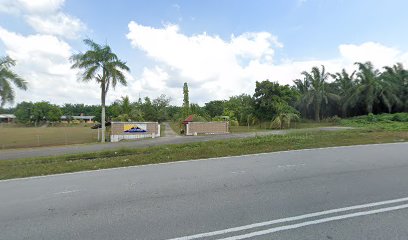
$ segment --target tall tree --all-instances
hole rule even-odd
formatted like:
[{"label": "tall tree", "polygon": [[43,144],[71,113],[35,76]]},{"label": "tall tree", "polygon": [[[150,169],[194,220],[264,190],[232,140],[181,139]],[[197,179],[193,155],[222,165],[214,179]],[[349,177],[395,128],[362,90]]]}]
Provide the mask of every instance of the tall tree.
[{"label": "tall tree", "polygon": [[27,82],[10,69],[13,66],[15,66],[16,62],[8,56],[7,56],[0,58],[0,107],[2,107],[8,102],[13,102],[15,97],[15,95],[14,91],[12,87],[12,84],[16,86],[16,87],[20,89],[25,90],[27,89]]},{"label": "tall tree", "polygon": [[399,100],[399,105],[397,110],[402,111],[408,111],[408,70],[404,69],[404,67],[402,63],[398,63],[390,67],[388,66],[384,67],[385,71],[383,75],[384,80],[392,83],[394,90],[394,91],[397,95],[400,101]]},{"label": "tall tree", "polygon": [[305,79],[309,84],[309,88],[305,95],[302,96],[304,102],[305,101],[307,106],[313,104],[313,108],[315,117],[314,117],[316,121],[320,121],[321,109],[323,103],[328,104],[329,99],[337,101],[339,100],[339,96],[335,94],[328,91],[327,86],[327,81],[330,76],[330,73],[326,72],[324,66],[322,65],[320,70],[318,67],[313,67],[310,73],[305,71],[301,73],[304,75]]},{"label": "tall tree", "polygon": [[141,105],[141,109],[144,115],[144,119],[147,121],[157,121],[158,119],[158,112],[157,112],[155,107],[149,97],[145,97],[143,104]]},{"label": "tall tree", "polygon": [[189,95],[189,92],[187,82],[185,82],[183,88],[183,112],[184,118],[188,116],[190,113]]},{"label": "tall tree", "polygon": [[373,113],[374,104],[380,102],[386,106],[390,113],[393,103],[400,101],[397,96],[393,90],[392,82],[383,79],[379,70],[374,68],[373,64],[371,62],[361,63],[355,63],[358,67],[359,71],[357,73],[357,80],[358,82],[353,90],[352,94],[347,101],[347,104],[354,104],[358,101],[364,102],[366,113]]},{"label": "tall tree", "polygon": [[211,118],[215,118],[214,117],[223,115],[224,111],[224,107],[225,101],[221,100],[214,100],[207,103],[206,102],[204,107],[206,111],[207,111]]},{"label": "tall tree", "polygon": [[251,124],[251,121],[247,121],[252,117],[250,116],[254,111],[254,100],[251,95],[244,94],[240,94],[242,95],[234,96],[230,97],[228,101],[225,101],[224,106],[224,115],[227,115],[231,117],[231,119],[235,119],[239,121],[239,125],[246,125]]},{"label": "tall tree", "polygon": [[254,104],[255,116],[262,121],[267,120],[271,120],[275,117],[278,112],[278,106],[286,105],[285,109],[294,109],[290,105],[294,104],[294,103],[297,98],[297,92],[292,88],[288,85],[281,85],[277,82],[272,82],[268,80],[260,82],[257,81],[254,96]]},{"label": "tall tree", "polygon": [[153,99],[152,103],[157,113],[157,118],[156,120],[160,122],[164,121],[168,119],[168,113],[167,109],[171,100],[171,98],[166,96],[165,94],[161,94],[160,96],[155,99]]},{"label": "tall tree", "polygon": [[122,114],[125,114],[130,115],[131,109],[132,111],[131,107],[130,100],[128,96],[123,97],[122,95],[121,99],[120,104],[121,102],[121,108]]},{"label": "tall tree", "polygon": [[100,45],[89,39],[85,39],[84,42],[90,49],[84,53],[75,54],[71,56],[71,60],[73,63],[72,68],[77,68],[83,70],[81,79],[87,82],[93,79],[100,85],[101,91],[101,103],[102,111],[101,115],[102,133],[102,142],[105,142],[105,108],[106,96],[110,86],[114,88],[119,83],[123,85],[127,85],[124,73],[131,71],[124,61],[120,60],[117,55],[113,53],[109,45]]},{"label": "tall tree", "polygon": [[32,120],[34,108],[34,104],[31,102],[26,102],[24,101],[16,105],[15,115],[18,121],[18,122],[26,124],[30,123]]},{"label": "tall tree", "polygon": [[313,118],[310,115],[309,107],[306,101],[305,100],[305,96],[306,96],[308,92],[310,87],[310,83],[306,79],[300,80],[302,79],[298,79],[294,80],[294,88],[298,93],[300,97],[296,103],[295,105],[296,107],[302,115],[304,117],[309,117]]},{"label": "tall tree", "polygon": [[351,95],[356,83],[355,74],[357,72],[353,71],[350,75],[345,69],[342,69],[342,71],[334,74],[331,76],[336,80],[332,83],[335,89],[337,95],[338,94],[340,98],[340,102],[339,102],[341,114],[342,114],[342,117],[346,117],[348,112],[348,109],[351,107],[346,104],[347,99],[351,96],[349,95]]}]

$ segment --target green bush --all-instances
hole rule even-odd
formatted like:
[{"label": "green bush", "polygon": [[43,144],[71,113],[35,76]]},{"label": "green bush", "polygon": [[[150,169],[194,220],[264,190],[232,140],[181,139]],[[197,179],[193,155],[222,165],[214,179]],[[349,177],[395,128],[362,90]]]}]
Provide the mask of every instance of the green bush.
[{"label": "green bush", "polygon": [[341,118],[336,115],[335,116],[327,118],[324,120],[327,122],[336,124],[340,124],[341,120]]},{"label": "green bush", "polygon": [[408,114],[406,113],[397,113],[393,115],[391,119],[392,121],[401,122],[408,122]]},{"label": "green bush", "polygon": [[236,120],[231,120],[230,122],[230,126],[239,126],[239,122]]},{"label": "green bush", "polygon": [[370,122],[376,122],[377,120],[376,116],[372,113],[369,113],[367,116],[367,121]]}]

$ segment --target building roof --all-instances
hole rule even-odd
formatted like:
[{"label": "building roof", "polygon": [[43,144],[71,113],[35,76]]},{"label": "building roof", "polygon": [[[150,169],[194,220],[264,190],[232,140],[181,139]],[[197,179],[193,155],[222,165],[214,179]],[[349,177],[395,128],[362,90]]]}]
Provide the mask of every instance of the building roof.
[{"label": "building roof", "polygon": [[[94,116],[68,116],[72,118],[72,119],[83,120],[91,120],[96,117]],[[61,116],[61,119],[67,119],[67,116]]]},{"label": "building roof", "polygon": [[13,114],[0,114],[0,118],[2,119],[6,119],[7,117],[7,119],[12,118],[13,119],[17,117]]},{"label": "building roof", "polygon": [[189,122],[192,122],[193,120],[193,115],[189,115],[183,122],[184,126],[185,125]]}]

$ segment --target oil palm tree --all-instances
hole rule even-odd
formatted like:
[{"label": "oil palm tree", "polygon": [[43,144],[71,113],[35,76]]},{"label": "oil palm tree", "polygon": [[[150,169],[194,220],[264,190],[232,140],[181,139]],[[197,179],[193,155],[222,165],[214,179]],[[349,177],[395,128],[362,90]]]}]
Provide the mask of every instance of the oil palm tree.
[{"label": "oil palm tree", "polygon": [[286,126],[288,128],[290,128],[291,122],[300,120],[299,114],[296,109],[290,106],[286,103],[280,102],[276,103],[275,104],[274,109],[276,113],[272,121],[271,120],[270,128],[277,128],[282,129]]},{"label": "oil palm tree", "polygon": [[120,101],[122,114],[125,114],[130,115],[132,108],[131,110],[131,105],[129,97],[127,96],[124,97],[122,96]]},{"label": "oil palm tree", "polygon": [[299,109],[300,112],[302,116],[307,117],[309,116],[308,106],[306,103],[306,95],[309,90],[310,86],[310,84],[306,79],[300,80],[302,79],[297,79],[293,81],[294,83],[294,87],[299,94],[300,98],[298,100],[296,104],[296,108]]},{"label": "oil palm tree", "polygon": [[352,93],[353,90],[356,82],[355,75],[356,71],[354,71],[350,74],[344,69],[341,70],[343,71],[334,74],[331,76],[335,79],[333,83],[336,93],[339,95],[340,99],[339,105],[340,105],[342,116],[343,117],[347,116],[347,111],[349,106],[345,103]]},{"label": "oil palm tree", "polygon": [[398,96],[399,99],[401,104],[400,103],[399,110],[402,111],[408,111],[408,70],[404,69],[404,67],[402,63],[398,63],[390,67],[388,66],[384,67],[385,71],[383,75],[384,80],[391,82],[393,85],[394,90]]},{"label": "oil palm tree", "polygon": [[89,39],[85,39],[84,42],[90,49],[84,53],[75,54],[70,57],[73,64],[70,68],[77,68],[82,70],[81,80],[88,82],[94,79],[100,85],[101,91],[101,104],[102,110],[101,115],[102,137],[102,142],[105,142],[105,108],[106,96],[110,86],[114,88],[119,83],[123,85],[127,85],[126,79],[123,72],[130,72],[129,68],[124,61],[120,60],[115,53],[113,53],[109,45],[100,45]]},{"label": "oil palm tree", "polygon": [[368,114],[373,112],[374,104],[381,102],[387,107],[389,112],[391,111],[393,104],[399,102],[399,100],[397,96],[393,90],[393,86],[392,82],[385,80],[378,69],[375,69],[372,63],[368,62],[364,63],[356,62],[355,64],[357,65],[359,70],[357,73],[357,83],[354,88],[353,92],[347,100],[346,103],[348,105],[354,104],[358,101],[362,101],[365,105],[366,111]]},{"label": "oil palm tree", "polygon": [[27,82],[24,80],[10,69],[13,66],[15,66],[16,61],[12,59],[8,56],[7,56],[0,58],[0,107],[4,106],[6,102],[13,102],[14,100],[15,94],[12,85],[14,85],[20,89],[25,90],[27,89]]},{"label": "oil palm tree", "polygon": [[303,99],[308,107],[313,103],[314,117],[316,121],[320,121],[320,117],[321,107],[323,103],[328,104],[329,99],[337,101],[339,100],[339,96],[329,91],[327,81],[331,75],[325,71],[325,68],[322,64],[321,70],[317,67],[313,67],[310,73],[305,71],[301,73],[304,75],[305,79],[308,83],[309,87],[307,91],[303,97]]}]

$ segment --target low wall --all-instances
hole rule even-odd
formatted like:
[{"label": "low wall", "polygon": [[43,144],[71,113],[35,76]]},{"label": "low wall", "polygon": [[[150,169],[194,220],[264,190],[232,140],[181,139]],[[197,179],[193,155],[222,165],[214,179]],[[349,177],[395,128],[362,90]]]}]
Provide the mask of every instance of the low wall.
[{"label": "low wall", "polygon": [[186,126],[186,135],[190,135],[205,134],[222,134],[229,133],[229,126],[228,122],[189,122]]},{"label": "low wall", "polygon": [[117,142],[122,140],[126,140],[146,138],[151,138],[160,137],[160,125],[156,122],[112,122],[111,127],[111,133],[110,138],[111,142]]}]

